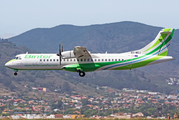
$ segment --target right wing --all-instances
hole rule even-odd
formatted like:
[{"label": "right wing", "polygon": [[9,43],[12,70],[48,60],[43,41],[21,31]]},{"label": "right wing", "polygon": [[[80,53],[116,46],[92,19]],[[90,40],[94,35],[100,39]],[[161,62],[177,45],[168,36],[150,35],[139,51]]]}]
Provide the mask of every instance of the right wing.
[{"label": "right wing", "polygon": [[78,46],[76,46],[73,51],[66,51],[62,52],[62,58],[64,59],[77,58],[85,57],[86,58],[91,58],[91,56],[89,52],[87,51],[86,47]]},{"label": "right wing", "polygon": [[74,54],[76,58],[85,57],[89,57],[87,58],[91,57],[90,53],[87,51],[86,47],[78,46],[77,45],[74,49]]}]

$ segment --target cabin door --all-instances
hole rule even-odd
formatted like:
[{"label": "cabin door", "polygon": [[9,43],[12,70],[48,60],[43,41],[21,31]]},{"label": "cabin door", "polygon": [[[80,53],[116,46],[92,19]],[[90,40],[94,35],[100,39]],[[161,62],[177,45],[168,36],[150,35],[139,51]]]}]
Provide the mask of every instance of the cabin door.
[{"label": "cabin door", "polygon": [[126,57],[126,66],[128,67],[132,67],[133,58],[131,54],[127,54]]}]

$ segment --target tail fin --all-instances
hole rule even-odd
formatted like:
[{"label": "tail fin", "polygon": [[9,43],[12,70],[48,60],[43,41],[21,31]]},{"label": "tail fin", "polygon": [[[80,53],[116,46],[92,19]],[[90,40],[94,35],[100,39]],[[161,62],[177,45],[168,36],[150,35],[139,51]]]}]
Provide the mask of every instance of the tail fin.
[{"label": "tail fin", "polygon": [[168,48],[170,44],[171,40],[173,36],[174,30],[176,29],[168,28],[164,28],[166,29],[162,29],[158,34],[154,40],[139,51],[143,54],[148,54],[146,55],[153,54],[155,53],[157,55],[166,56],[168,52]]}]

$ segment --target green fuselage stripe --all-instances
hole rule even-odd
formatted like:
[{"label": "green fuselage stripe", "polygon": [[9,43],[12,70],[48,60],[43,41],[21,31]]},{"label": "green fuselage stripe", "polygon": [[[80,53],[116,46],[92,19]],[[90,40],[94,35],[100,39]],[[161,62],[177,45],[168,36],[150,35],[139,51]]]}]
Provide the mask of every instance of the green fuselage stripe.
[{"label": "green fuselage stripe", "polygon": [[[173,30],[171,35],[169,35],[166,39],[167,34],[162,34],[160,37],[151,48],[145,51],[147,51],[153,49],[153,50],[149,52],[144,55],[144,54],[141,56],[135,58],[127,59],[123,61],[112,61],[108,62],[90,63],[84,63],[70,64],[66,65],[66,68],[63,68],[64,70],[69,71],[76,72],[77,69],[83,69],[84,72],[88,72],[98,70],[96,69],[101,69],[103,67],[107,66],[114,65],[114,69],[112,70],[120,70],[127,69],[131,69],[144,66],[150,63],[163,57],[167,55],[168,50],[163,50],[163,52],[159,53],[159,55],[158,56],[154,56],[151,58],[145,58],[147,59],[136,63],[132,63],[128,65],[128,62],[135,61],[133,60],[138,60],[142,58],[144,58],[155,53],[156,52],[160,50],[167,44],[169,43],[172,38],[174,30]],[[63,70],[59,68],[58,69],[58,65],[57,66],[57,68],[51,69],[35,69],[31,68],[34,66],[29,66],[32,67],[26,70]],[[123,63],[123,66],[116,66],[118,68],[115,68],[115,63],[116,64],[121,64],[119,63]],[[25,56],[28,57],[33,57],[31,56]],[[164,40],[163,42],[162,44],[162,40]],[[157,47],[155,46],[160,45]],[[38,57],[37,55],[36,59]],[[20,70],[22,70],[21,69],[17,69]],[[25,70],[27,69],[22,69],[24,70]],[[155,49],[153,48],[156,47]],[[15,68],[10,68],[13,69]],[[127,65],[124,65],[125,64]]]}]

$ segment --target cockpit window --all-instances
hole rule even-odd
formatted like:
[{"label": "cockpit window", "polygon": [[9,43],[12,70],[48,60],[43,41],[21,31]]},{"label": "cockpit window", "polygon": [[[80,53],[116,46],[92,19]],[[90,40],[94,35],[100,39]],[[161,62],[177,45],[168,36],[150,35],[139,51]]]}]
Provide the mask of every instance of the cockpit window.
[{"label": "cockpit window", "polygon": [[14,57],[14,59],[22,60],[21,59],[21,57]]},{"label": "cockpit window", "polygon": [[18,59],[18,57],[13,58],[16,59]]}]

